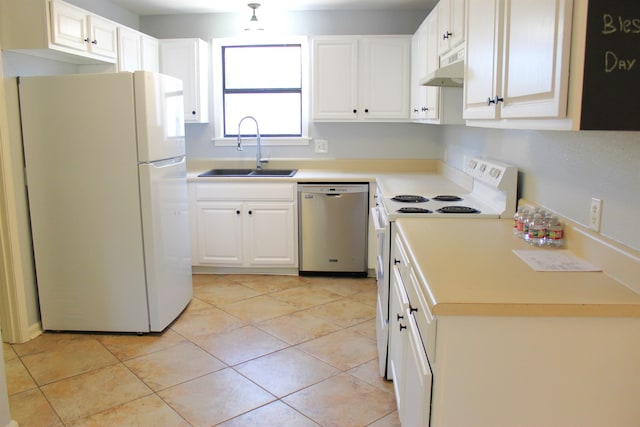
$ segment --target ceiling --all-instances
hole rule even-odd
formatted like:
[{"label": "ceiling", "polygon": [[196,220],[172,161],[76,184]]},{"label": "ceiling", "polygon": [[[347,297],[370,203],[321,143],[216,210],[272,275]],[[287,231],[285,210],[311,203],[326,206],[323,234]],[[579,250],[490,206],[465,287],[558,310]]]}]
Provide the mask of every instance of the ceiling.
[{"label": "ceiling", "polygon": [[[389,10],[393,9],[422,10],[430,10],[438,0],[263,0],[258,1],[263,9],[292,11],[313,10]],[[199,13],[220,13],[249,11],[247,4],[252,1],[245,2],[237,0],[109,0],[113,3],[139,16],[152,15],[182,14]]]}]

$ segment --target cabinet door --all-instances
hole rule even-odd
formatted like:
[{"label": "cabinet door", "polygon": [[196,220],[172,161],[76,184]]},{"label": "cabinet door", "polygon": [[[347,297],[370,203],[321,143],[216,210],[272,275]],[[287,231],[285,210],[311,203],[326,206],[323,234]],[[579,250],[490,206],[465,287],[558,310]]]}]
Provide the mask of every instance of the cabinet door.
[{"label": "cabinet door", "polygon": [[87,44],[89,40],[87,17],[85,11],[62,2],[52,1],[50,5],[51,9],[51,16],[52,28],[51,41],[55,44],[80,51],[87,51]]},{"label": "cabinet door", "polygon": [[409,119],[410,64],[411,42],[409,37],[373,37],[361,39],[361,62],[360,109],[365,120],[396,120]]},{"label": "cabinet door", "polygon": [[[406,347],[407,325],[405,311],[409,304],[402,280],[399,268],[395,266],[391,270],[390,285],[389,331],[389,342],[388,346],[389,358],[389,362],[388,367],[393,384],[398,408],[402,407],[404,396],[404,387],[402,373]],[[406,424],[400,413],[402,423]]]},{"label": "cabinet door", "polygon": [[243,208],[241,203],[215,202],[197,202],[198,255],[200,264],[233,265],[242,265],[242,222]]},{"label": "cabinet door", "polygon": [[488,99],[498,95],[499,85],[500,71],[502,56],[500,51],[501,41],[502,6],[503,0],[475,0],[467,2],[466,17],[467,27],[465,61],[465,78],[463,90],[463,119],[496,119],[497,111],[493,104],[488,104]]},{"label": "cabinet door", "polygon": [[142,70],[148,71],[159,72],[159,44],[158,40],[152,37],[142,34],[141,39],[141,62]]},{"label": "cabinet door", "polygon": [[500,118],[551,118],[566,117],[569,59],[569,42],[571,30],[572,0],[522,0],[505,2],[504,23],[504,63],[500,96],[505,100],[498,105]]},{"label": "cabinet door", "polygon": [[314,120],[356,120],[358,116],[358,42],[356,37],[351,38],[319,39],[312,41],[312,116]]},{"label": "cabinet door", "polygon": [[438,4],[437,8],[438,12],[438,34],[439,38],[438,45],[438,50],[440,55],[444,54],[455,47],[461,44],[465,39],[465,0],[441,0]]},{"label": "cabinet door", "polygon": [[118,49],[117,32],[117,25],[111,21],[99,17],[95,15],[90,15],[87,19],[89,27],[90,41],[88,44],[90,53],[109,58],[116,58]]},{"label": "cabinet door", "polygon": [[208,81],[206,53],[207,53],[206,43],[198,39],[177,39],[173,40],[160,40],[160,72],[181,79],[183,84],[185,111],[185,123],[206,123],[208,119],[208,91],[206,82]]},{"label": "cabinet door", "polygon": [[139,32],[123,27],[118,27],[118,71],[134,71],[141,70],[141,38]]},{"label": "cabinet door", "polygon": [[246,261],[249,265],[292,266],[297,266],[295,228],[295,212],[293,203],[277,203],[257,202],[255,203],[246,203],[244,216],[246,241],[245,245]]},{"label": "cabinet door", "polygon": [[428,427],[429,423],[432,381],[432,374],[416,322],[413,316],[407,309],[405,312],[407,326],[404,357],[403,364],[403,400],[399,408],[399,414],[403,425]]},{"label": "cabinet door", "polygon": [[427,91],[428,87],[420,85],[420,81],[427,73],[428,52],[427,47],[427,21],[426,19],[413,36],[411,40],[411,108],[410,116],[412,120],[420,120],[426,118],[427,106]]},{"label": "cabinet door", "polygon": [[[439,67],[438,42],[438,10],[436,7],[427,18],[426,23],[426,43],[427,65],[427,73],[431,73]],[[440,116],[440,98],[441,92],[440,88],[431,86],[426,87],[426,105],[425,118],[431,120],[438,120]]]}]

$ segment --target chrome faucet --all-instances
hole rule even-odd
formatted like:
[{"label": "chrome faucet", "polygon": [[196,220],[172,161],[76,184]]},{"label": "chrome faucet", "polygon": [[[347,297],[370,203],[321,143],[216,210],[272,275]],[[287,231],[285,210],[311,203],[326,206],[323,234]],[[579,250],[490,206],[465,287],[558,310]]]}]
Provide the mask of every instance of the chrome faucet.
[{"label": "chrome faucet", "polygon": [[256,169],[261,171],[262,167],[262,163],[267,163],[268,161],[267,159],[263,159],[261,155],[261,140],[258,123],[256,119],[252,116],[244,116],[239,122],[238,127],[237,146],[237,150],[242,152],[243,148],[242,145],[241,126],[242,122],[246,119],[250,119],[254,121],[256,128],[256,143],[257,147],[256,156]]}]

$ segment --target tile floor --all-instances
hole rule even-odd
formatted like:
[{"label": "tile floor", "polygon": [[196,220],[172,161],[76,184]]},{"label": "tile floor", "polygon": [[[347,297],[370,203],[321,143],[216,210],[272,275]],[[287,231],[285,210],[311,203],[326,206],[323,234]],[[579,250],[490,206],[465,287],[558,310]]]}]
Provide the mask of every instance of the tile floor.
[{"label": "tile floor", "polygon": [[46,333],[27,343],[16,345],[3,344],[7,381],[12,418],[22,426],[300,426],[399,426],[392,385],[378,377],[375,337],[375,313],[376,287],[374,279],[240,275],[194,275],[194,298],[183,314],[163,333],[141,336],[125,334]]}]

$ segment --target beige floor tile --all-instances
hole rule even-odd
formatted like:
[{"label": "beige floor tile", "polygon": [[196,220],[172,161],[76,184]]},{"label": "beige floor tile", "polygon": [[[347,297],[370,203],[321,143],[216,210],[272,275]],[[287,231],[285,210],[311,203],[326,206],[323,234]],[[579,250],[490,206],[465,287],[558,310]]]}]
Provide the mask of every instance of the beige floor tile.
[{"label": "beige floor tile", "polygon": [[373,290],[377,293],[377,285],[375,279],[371,278],[366,279],[346,277],[317,277],[310,280],[313,285],[322,287],[345,296],[350,296],[365,291]]},{"label": "beige floor tile", "polygon": [[376,329],[376,324],[375,326],[376,318],[371,319],[366,321],[359,324],[353,326],[348,329],[361,334],[373,340],[377,340]]},{"label": "beige floor tile", "polygon": [[3,342],[2,344],[3,350],[3,358],[5,362],[11,360],[12,360],[18,357],[16,353],[13,349],[11,345]]},{"label": "beige floor tile", "polygon": [[128,426],[145,427],[143,426],[164,427],[189,427],[189,425],[184,419],[165,403],[157,395],[150,395],[116,407],[90,417],[82,419],[76,422],[69,424],[70,427],[93,427],[116,426],[121,427]]},{"label": "beige floor tile", "polygon": [[234,275],[212,274],[192,274],[192,283],[194,288],[203,285],[208,285],[222,283],[228,283],[233,281]]},{"label": "beige floor tile", "polygon": [[7,389],[8,395],[12,395],[36,388],[37,388],[37,385],[23,364],[19,359],[16,358],[5,362],[5,369]]},{"label": "beige floor tile", "polygon": [[169,348],[123,362],[127,367],[146,384],[155,391],[161,390],[166,388],[224,368],[226,365],[205,351],[190,342],[185,342]]},{"label": "beige floor tile", "polygon": [[275,400],[273,396],[262,389],[230,368],[228,368],[170,388],[159,392],[159,396],[191,424],[195,426],[210,426],[225,421]]},{"label": "beige floor tile", "polygon": [[42,387],[42,391],[62,420],[67,423],[105,411],[119,405],[150,394],[151,390],[122,364],[117,364],[53,383]]},{"label": "beige floor tile", "polygon": [[395,410],[395,403],[393,399],[393,395],[368,384],[350,375],[342,373],[284,398],[283,401],[323,426],[338,426],[342,427],[357,426],[364,426],[379,419]]},{"label": "beige floor tile", "polygon": [[46,384],[100,368],[118,363],[117,358],[111,354],[96,338],[77,340],[68,340],[65,344],[52,345],[46,350],[22,357],[23,362],[36,382],[40,385]]},{"label": "beige floor tile", "polygon": [[366,291],[364,292],[360,292],[349,297],[352,300],[365,305],[375,307],[377,303],[377,291]]},{"label": "beige floor tile", "polygon": [[154,333],[145,335],[119,334],[100,335],[96,338],[112,353],[120,360],[122,361],[148,354],[174,346],[180,343],[187,342],[187,340],[172,330],[168,329],[161,333]]},{"label": "beige floor tile", "polygon": [[338,300],[343,298],[343,296],[339,294],[323,288],[312,285],[308,285],[275,292],[269,295],[274,298],[292,305],[300,309],[304,309]]},{"label": "beige floor tile", "polygon": [[375,304],[371,305],[360,303],[349,298],[345,298],[334,302],[311,308],[309,312],[315,315],[326,319],[343,327],[348,327],[375,318]]},{"label": "beige floor tile", "polygon": [[235,369],[276,396],[281,397],[323,380],[339,373],[337,369],[297,349],[291,347],[237,366]]},{"label": "beige floor tile", "polygon": [[377,357],[377,350],[375,342],[355,332],[346,330],[341,330],[319,338],[298,345],[295,347],[341,370],[347,370],[373,359]]},{"label": "beige floor tile", "polygon": [[346,372],[384,391],[392,393],[394,392],[393,383],[382,378],[379,374],[378,360],[377,358],[349,370]]},{"label": "beige floor tile", "polygon": [[307,283],[304,279],[298,276],[284,276],[262,275],[234,275],[233,280],[257,291],[261,293],[268,293],[275,292],[300,286]]},{"label": "beige floor tile", "polygon": [[229,313],[248,322],[255,323],[270,319],[297,311],[298,309],[294,306],[285,302],[278,300],[267,295],[263,295],[219,307],[224,311]]},{"label": "beige floor tile", "polygon": [[25,343],[19,344],[13,344],[12,346],[17,355],[21,357],[38,353],[59,349],[71,343],[75,343],[81,341],[88,341],[95,340],[95,335],[82,333],[64,333],[46,332]]},{"label": "beige floor tile", "polygon": [[171,327],[172,330],[188,339],[193,340],[213,334],[217,334],[227,332],[245,325],[245,322],[215,307],[205,304],[205,307],[187,312],[183,313]]},{"label": "beige floor tile", "polygon": [[273,352],[284,348],[289,345],[285,342],[253,326],[246,326],[223,334],[217,334],[202,338],[197,340],[197,344],[210,353],[229,365],[235,365]]},{"label": "beige floor tile", "polygon": [[201,285],[194,288],[194,296],[200,300],[215,306],[220,306],[260,295],[261,293],[255,290],[245,286],[237,282],[230,281],[226,282],[221,282],[210,284]]},{"label": "beige floor tile", "polygon": [[327,320],[313,315],[307,311],[300,311],[258,323],[256,326],[262,329],[292,345],[320,337],[336,331],[341,328],[335,324]]},{"label": "beige floor tile", "polygon": [[308,427],[319,426],[311,420],[280,401],[276,401],[230,420],[219,425],[221,427],[259,427],[272,426],[295,427]]},{"label": "beige floor tile", "polygon": [[368,427],[401,427],[400,419],[399,418],[398,413],[399,412],[395,411],[390,414],[384,417],[369,425]]},{"label": "beige floor tile", "polygon": [[54,427],[63,426],[62,422],[45,397],[39,389],[34,389],[14,395],[9,396],[9,402],[12,419],[16,421],[20,427]]}]

